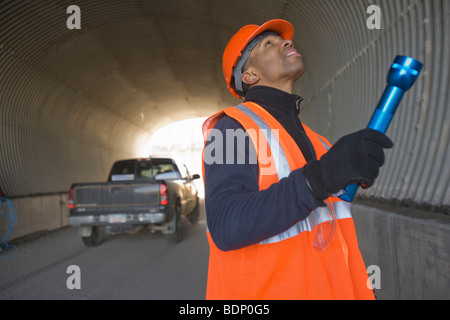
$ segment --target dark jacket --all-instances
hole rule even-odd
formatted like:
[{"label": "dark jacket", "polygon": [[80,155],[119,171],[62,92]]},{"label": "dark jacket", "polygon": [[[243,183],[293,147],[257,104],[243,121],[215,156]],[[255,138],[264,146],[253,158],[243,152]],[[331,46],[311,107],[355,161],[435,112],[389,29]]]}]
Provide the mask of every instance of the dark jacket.
[{"label": "dark jacket", "polygon": [[[205,200],[208,229],[216,246],[223,251],[236,250],[259,242],[285,231],[298,221],[306,218],[312,210],[317,209],[317,201],[313,196],[307,186],[303,173],[301,169],[293,171],[288,177],[273,185],[266,190],[260,191],[258,186],[259,168],[257,163],[249,163],[249,153],[255,152],[252,142],[246,143],[245,148],[239,148],[234,142],[234,160],[231,165],[226,163],[227,142],[223,141],[223,164],[215,163],[211,164],[205,163]],[[317,159],[311,143],[308,138],[298,117],[302,98],[273,88],[259,86],[249,89],[245,100],[257,103],[275,117],[293,138],[299,147],[307,161]],[[217,122],[215,129],[219,130],[226,140],[226,130],[243,130],[242,126],[235,120],[225,115]],[[245,152],[246,158],[245,164],[238,164],[238,152]],[[208,141],[206,147],[213,142]]]}]

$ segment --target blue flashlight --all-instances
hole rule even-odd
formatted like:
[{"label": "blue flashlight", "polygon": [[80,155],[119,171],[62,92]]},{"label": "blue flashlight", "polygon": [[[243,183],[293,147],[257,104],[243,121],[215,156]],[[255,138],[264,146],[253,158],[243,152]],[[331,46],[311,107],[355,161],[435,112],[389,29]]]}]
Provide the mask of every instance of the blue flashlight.
[{"label": "blue flashlight", "polygon": [[[419,76],[423,67],[422,63],[412,58],[404,56],[397,56],[389,71],[387,79],[387,86],[375,110],[369,123],[368,128],[384,133],[386,132],[403,97],[406,91],[412,87]],[[345,194],[339,197],[341,199],[351,203],[358,189],[358,184],[349,184],[345,190]]]}]

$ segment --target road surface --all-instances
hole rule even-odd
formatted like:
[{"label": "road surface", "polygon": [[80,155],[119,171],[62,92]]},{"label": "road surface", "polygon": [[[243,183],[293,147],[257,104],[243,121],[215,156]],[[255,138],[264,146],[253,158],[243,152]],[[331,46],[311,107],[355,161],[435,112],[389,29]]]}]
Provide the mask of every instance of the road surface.
[{"label": "road surface", "polygon": [[[109,236],[103,244],[94,248],[86,248],[77,234],[77,229],[73,227],[63,228],[25,242],[18,242],[16,249],[9,249],[7,254],[0,257],[0,300],[12,299],[126,299],[201,300],[205,298],[208,258],[209,250],[205,231],[206,227],[204,206],[202,200],[202,210],[199,224],[192,225],[185,219],[184,224],[184,238],[181,243],[174,245],[167,243],[162,234],[143,230],[136,234],[125,234]],[[68,277],[75,276],[75,272],[67,269],[72,265],[79,266],[78,278],[81,289],[68,289]],[[77,281],[72,277],[69,283],[73,284]]]}]

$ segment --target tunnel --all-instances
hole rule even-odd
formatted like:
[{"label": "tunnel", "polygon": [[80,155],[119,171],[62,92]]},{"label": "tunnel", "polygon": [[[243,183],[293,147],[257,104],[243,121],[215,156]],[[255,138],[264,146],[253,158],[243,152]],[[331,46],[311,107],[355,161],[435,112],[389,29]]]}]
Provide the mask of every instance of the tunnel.
[{"label": "tunnel", "polygon": [[[386,75],[396,55],[410,56],[424,63],[424,69],[416,84],[406,95],[387,133],[396,146],[386,153],[386,163],[373,187],[358,193],[355,210],[362,212],[356,226],[360,233],[371,237],[360,246],[370,260],[383,255],[385,268],[394,270],[390,280],[398,285],[390,291],[392,297],[408,296],[408,287],[399,288],[398,283],[408,278],[413,271],[398,272],[398,265],[410,252],[423,271],[433,264],[437,270],[434,275],[422,276],[434,283],[449,282],[450,250],[449,226],[450,202],[450,136],[449,80],[450,70],[450,2],[446,0],[264,0],[260,1],[212,0],[74,0],[0,0],[0,187],[17,205],[20,218],[13,237],[20,237],[36,231],[58,228],[67,225],[67,192],[73,182],[105,181],[113,161],[149,155],[145,147],[154,132],[165,125],[181,120],[209,116],[220,110],[239,103],[228,91],[223,77],[221,62],[224,49],[231,36],[246,24],[260,24],[275,18],[286,19],[295,26],[294,44],[303,57],[307,69],[293,90],[303,98],[300,116],[301,120],[333,143],[344,135],[366,127],[386,83]],[[423,280],[413,291],[418,296],[447,294],[448,287],[427,285]]]}]

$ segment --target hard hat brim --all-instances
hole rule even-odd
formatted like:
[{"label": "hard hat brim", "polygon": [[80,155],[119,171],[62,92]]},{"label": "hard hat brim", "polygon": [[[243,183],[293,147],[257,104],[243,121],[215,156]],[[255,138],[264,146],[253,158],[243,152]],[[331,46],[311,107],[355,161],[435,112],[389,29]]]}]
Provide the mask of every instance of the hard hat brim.
[{"label": "hard hat brim", "polygon": [[294,33],[294,29],[293,25],[289,22],[285,20],[281,19],[275,19],[267,22],[262,25],[251,34],[248,39],[244,42],[242,46],[241,51],[242,52],[252,39],[260,34],[265,31],[272,31],[277,33],[284,39],[293,40]]}]

